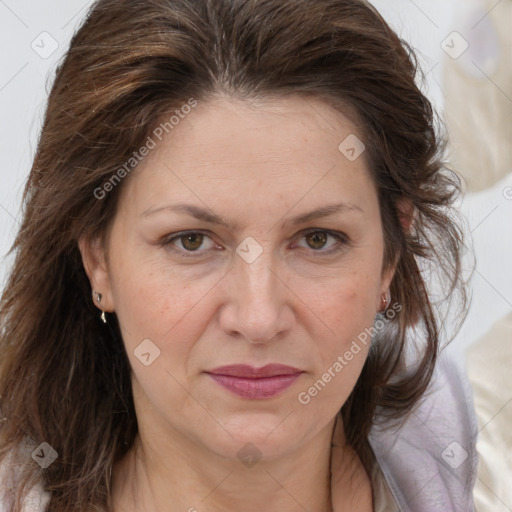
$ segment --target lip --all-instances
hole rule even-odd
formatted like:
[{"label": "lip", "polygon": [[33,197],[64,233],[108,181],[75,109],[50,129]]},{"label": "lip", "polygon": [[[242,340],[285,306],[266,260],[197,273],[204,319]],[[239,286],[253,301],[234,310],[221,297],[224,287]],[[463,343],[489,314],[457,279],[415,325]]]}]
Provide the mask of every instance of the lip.
[{"label": "lip", "polygon": [[215,381],[229,391],[236,395],[246,399],[266,399],[277,395],[292,385],[299,378],[303,371],[296,368],[280,364],[269,364],[260,368],[256,368],[249,365],[232,365],[219,367],[206,372]]}]

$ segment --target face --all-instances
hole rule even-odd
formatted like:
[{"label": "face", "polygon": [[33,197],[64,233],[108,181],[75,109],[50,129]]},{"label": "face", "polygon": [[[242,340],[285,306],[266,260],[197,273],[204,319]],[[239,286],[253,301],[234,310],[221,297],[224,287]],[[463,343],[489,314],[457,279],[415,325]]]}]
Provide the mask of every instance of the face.
[{"label": "face", "polygon": [[[370,346],[353,340],[372,325],[392,276],[390,272],[382,273],[384,244],[376,189],[368,170],[364,152],[358,158],[337,148],[348,136],[363,138],[351,120],[319,100],[290,97],[255,106],[225,97],[198,104],[142,162],[124,182],[105,252],[97,243],[81,240],[80,246],[93,289],[103,293],[102,309],[116,313],[132,368],[133,390],[139,426],[231,458],[249,441],[269,460],[298,448],[319,433],[336,415],[356,383]],[[233,365],[246,365],[256,370],[271,364],[286,365],[250,375],[247,368],[216,369]]]}]

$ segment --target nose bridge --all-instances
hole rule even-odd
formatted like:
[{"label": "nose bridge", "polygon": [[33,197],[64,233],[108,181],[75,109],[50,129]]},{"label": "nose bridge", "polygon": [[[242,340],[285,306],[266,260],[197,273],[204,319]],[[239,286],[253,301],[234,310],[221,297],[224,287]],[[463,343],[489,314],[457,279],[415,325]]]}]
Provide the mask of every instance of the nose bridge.
[{"label": "nose bridge", "polygon": [[270,254],[266,255],[262,254],[253,262],[249,264],[243,261],[238,262],[239,272],[236,273],[242,287],[241,293],[247,300],[243,301],[249,305],[266,307],[270,310],[276,306],[275,302],[279,295],[277,288],[279,281],[276,276],[275,262]]},{"label": "nose bridge", "polygon": [[261,237],[257,240],[249,236],[240,243],[236,250],[238,257],[235,263],[235,273],[238,279],[245,289],[245,293],[250,294],[252,298],[257,300],[269,293],[271,288],[275,286],[276,277],[274,276],[278,262],[275,253],[272,248],[272,241],[268,238]]},{"label": "nose bridge", "polygon": [[277,334],[289,328],[291,324],[291,315],[287,298],[286,288],[278,277],[279,272],[277,259],[271,249],[267,247],[250,263],[243,256],[236,259],[234,271],[232,275],[233,284],[231,297],[229,297],[231,312],[225,325],[230,331],[237,331],[250,341],[269,341]]}]

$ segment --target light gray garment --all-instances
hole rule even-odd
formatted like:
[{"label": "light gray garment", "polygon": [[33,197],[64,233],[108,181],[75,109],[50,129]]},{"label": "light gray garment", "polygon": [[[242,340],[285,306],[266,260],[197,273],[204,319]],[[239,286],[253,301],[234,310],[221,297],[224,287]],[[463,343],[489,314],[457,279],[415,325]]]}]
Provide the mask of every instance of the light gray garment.
[{"label": "light gray garment", "polygon": [[476,446],[478,427],[470,384],[454,361],[441,355],[429,391],[419,406],[398,431],[384,430],[377,425],[373,427],[369,440],[381,469],[400,510],[404,512],[474,512],[473,488],[475,483],[478,460]]}]

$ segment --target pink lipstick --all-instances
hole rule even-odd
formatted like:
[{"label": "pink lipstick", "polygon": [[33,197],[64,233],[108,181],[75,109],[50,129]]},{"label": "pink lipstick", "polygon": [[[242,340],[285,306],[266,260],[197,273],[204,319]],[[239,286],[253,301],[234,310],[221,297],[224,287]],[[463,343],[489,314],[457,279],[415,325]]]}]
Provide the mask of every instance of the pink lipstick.
[{"label": "pink lipstick", "polygon": [[257,368],[247,365],[231,365],[221,367],[205,372],[218,383],[231,392],[243,398],[250,399],[264,399],[273,397],[291,386],[300,376],[303,372],[299,369],[284,365],[278,364],[269,364],[263,367]]}]

